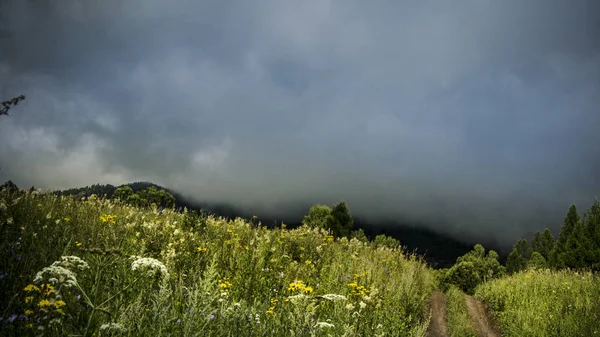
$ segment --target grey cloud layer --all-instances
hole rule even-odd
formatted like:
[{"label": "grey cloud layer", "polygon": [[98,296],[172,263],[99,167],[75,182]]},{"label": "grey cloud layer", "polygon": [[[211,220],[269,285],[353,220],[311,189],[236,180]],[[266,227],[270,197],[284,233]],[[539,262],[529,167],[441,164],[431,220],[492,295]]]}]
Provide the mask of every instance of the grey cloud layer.
[{"label": "grey cloud layer", "polygon": [[0,178],[27,185],[53,188],[148,179],[205,200],[218,200],[282,213],[293,204],[348,200],[353,211],[376,218],[395,217],[463,236],[484,237],[494,236],[504,243],[545,225],[556,229],[565,210],[572,201],[586,208],[599,193],[600,127],[600,6],[597,1],[457,1],[413,4],[391,1],[368,5],[361,1],[250,1],[30,1],[0,0],[0,93],[4,98],[23,93],[29,98],[0,124]]}]

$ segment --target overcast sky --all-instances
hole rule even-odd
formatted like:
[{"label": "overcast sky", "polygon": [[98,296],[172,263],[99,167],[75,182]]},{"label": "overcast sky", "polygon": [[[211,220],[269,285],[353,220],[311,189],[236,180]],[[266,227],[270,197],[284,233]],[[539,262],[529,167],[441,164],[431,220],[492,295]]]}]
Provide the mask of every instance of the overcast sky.
[{"label": "overcast sky", "polygon": [[0,100],[23,94],[28,98],[8,115],[0,117],[0,181],[12,180],[21,187],[64,188],[100,183],[120,184],[145,179],[206,201],[226,201],[258,211],[283,213],[298,205],[347,201],[353,213],[373,218],[392,217],[463,237],[492,237],[511,244],[519,236],[548,226],[557,231],[571,202],[585,210],[600,193],[600,1],[537,0],[369,1],[350,0],[254,1],[63,0],[59,1],[0,0]]}]

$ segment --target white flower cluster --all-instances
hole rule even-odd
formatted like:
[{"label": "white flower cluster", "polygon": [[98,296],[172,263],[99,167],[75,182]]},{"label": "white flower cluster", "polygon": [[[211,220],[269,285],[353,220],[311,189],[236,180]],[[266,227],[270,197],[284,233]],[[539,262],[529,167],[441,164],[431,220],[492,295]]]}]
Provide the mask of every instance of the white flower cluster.
[{"label": "white flower cluster", "polygon": [[81,271],[88,269],[89,269],[89,265],[83,260],[80,258],[76,256],[62,256],[59,261],[54,262],[53,265],[60,266],[70,270],[77,269]]},{"label": "white flower cluster", "polygon": [[73,287],[77,285],[77,280],[75,274],[70,270],[60,266],[53,266],[45,267],[37,273],[34,279],[34,283],[40,283],[44,280],[46,280],[53,285],[61,284],[67,288]]},{"label": "white flower cluster", "polygon": [[135,256],[131,256],[134,260],[131,265],[132,272],[133,271],[141,270],[139,271],[144,272],[149,276],[154,276],[157,272],[161,274],[164,279],[168,278],[168,271],[163,263],[153,258],[147,258]]},{"label": "white flower cluster", "polygon": [[320,296],[323,298],[332,301],[343,301],[348,299],[345,296],[337,294],[327,294]]},{"label": "white flower cluster", "polygon": [[102,324],[100,327],[100,331],[103,332],[113,333],[120,332],[126,332],[126,330],[121,324],[117,323],[109,323],[107,324]]},{"label": "white flower cluster", "polygon": [[34,283],[39,283],[45,280],[54,285],[60,284],[68,288],[73,287],[77,285],[77,279],[75,274],[72,270],[77,269],[81,271],[89,268],[88,264],[77,256],[62,256],[60,260],[56,261],[49,266],[44,268],[35,275]]},{"label": "white flower cluster", "polygon": [[335,327],[334,324],[333,324],[326,322],[318,322],[313,326],[316,328],[321,328],[319,329],[327,328],[331,328]]}]

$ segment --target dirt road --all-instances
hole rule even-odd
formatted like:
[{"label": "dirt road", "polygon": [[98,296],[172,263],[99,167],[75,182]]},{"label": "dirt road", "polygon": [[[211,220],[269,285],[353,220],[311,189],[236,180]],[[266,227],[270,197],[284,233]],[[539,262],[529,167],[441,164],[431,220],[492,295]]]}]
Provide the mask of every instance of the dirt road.
[{"label": "dirt road", "polygon": [[[465,299],[468,311],[469,314],[473,323],[473,326],[478,337],[502,337],[498,331],[493,325],[487,314],[484,306],[482,302],[471,296],[465,294]],[[438,291],[432,293],[430,300],[431,319],[426,336],[429,337],[449,337],[446,317],[446,301],[445,294]]]},{"label": "dirt road", "polygon": [[466,300],[468,311],[470,315],[473,322],[473,325],[478,336],[479,337],[501,337],[500,333],[495,329],[491,321],[486,313],[485,308],[482,302],[469,295],[466,295]]},{"label": "dirt road", "polygon": [[436,291],[432,293],[430,300],[430,308],[432,316],[427,332],[427,337],[448,337],[448,332],[446,322],[446,301],[445,296],[442,292]]}]

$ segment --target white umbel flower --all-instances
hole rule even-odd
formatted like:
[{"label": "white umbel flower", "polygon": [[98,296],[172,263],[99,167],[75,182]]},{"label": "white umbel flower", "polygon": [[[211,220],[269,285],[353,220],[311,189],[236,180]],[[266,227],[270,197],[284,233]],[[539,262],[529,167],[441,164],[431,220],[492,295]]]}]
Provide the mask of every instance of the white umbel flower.
[{"label": "white umbel flower", "polygon": [[78,270],[82,271],[89,268],[88,264],[80,258],[76,256],[62,256],[60,260],[56,261],[49,266],[44,268],[35,275],[34,283],[41,283],[45,278],[49,282],[54,285],[60,284],[68,288],[73,287],[77,285],[77,279],[74,270]]},{"label": "white umbel flower", "polygon": [[168,278],[168,271],[163,263],[153,258],[146,258],[134,256],[135,260],[132,262],[131,267],[132,271],[140,270],[140,271],[145,273],[149,276],[153,276],[157,273],[161,274],[164,279]]},{"label": "white umbel flower", "polygon": [[77,285],[77,280],[75,274],[70,270],[60,266],[53,266],[46,267],[37,273],[34,279],[34,283],[41,283],[45,278],[50,283],[54,285],[60,284],[68,288],[73,287]]},{"label": "white umbel flower", "polygon": [[316,328],[321,328],[319,329],[327,328],[331,328],[335,327],[334,324],[333,324],[326,322],[318,322],[313,326]]},{"label": "white umbel flower", "polygon": [[326,295],[322,295],[321,297],[330,301],[344,301],[348,299],[343,295],[335,294],[324,294]]},{"label": "white umbel flower", "polygon": [[125,332],[126,330],[121,324],[117,323],[109,323],[107,324],[102,324],[100,327],[100,331],[103,332],[111,333],[120,332]]}]

